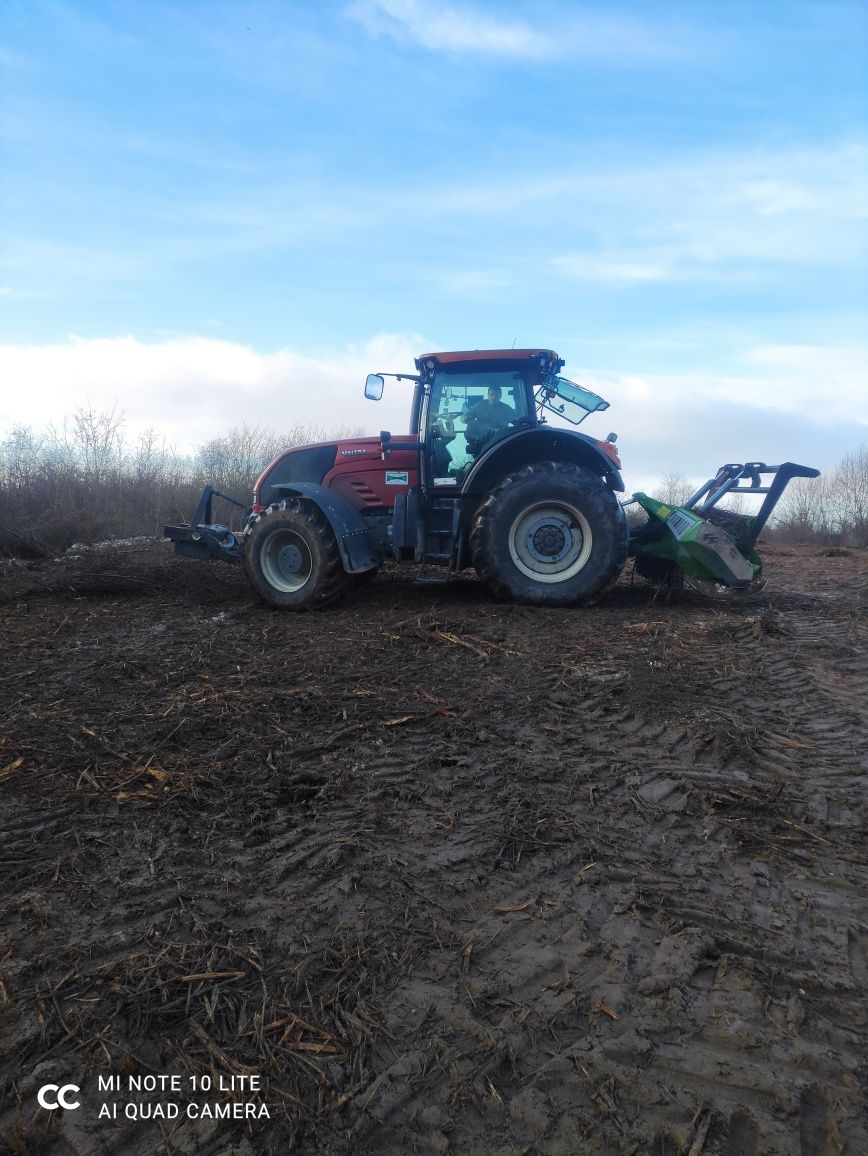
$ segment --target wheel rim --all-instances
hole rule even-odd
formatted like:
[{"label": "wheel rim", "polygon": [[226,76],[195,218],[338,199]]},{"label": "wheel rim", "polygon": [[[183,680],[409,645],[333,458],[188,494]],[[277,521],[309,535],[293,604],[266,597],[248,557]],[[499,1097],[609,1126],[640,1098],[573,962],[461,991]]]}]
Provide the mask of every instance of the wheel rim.
[{"label": "wheel rim", "polygon": [[301,590],[310,579],[313,567],[311,552],[303,537],[294,531],[286,529],[272,531],[263,546],[260,557],[262,572],[269,584],[275,589],[285,593],[293,593]]},{"label": "wheel rim", "polygon": [[564,502],[543,502],[524,509],[513,522],[509,535],[509,549],[511,558],[520,572],[533,580],[545,583],[558,583],[568,580],[581,571],[588,561],[593,547],[593,535],[587,519],[578,508]]}]

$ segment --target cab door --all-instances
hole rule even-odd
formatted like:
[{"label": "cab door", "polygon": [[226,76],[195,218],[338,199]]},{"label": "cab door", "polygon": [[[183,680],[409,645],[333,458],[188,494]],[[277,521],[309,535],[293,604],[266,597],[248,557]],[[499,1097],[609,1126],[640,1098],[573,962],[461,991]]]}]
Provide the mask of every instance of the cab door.
[{"label": "cab door", "polygon": [[463,431],[461,401],[449,388],[448,380],[441,377],[433,382],[425,394],[421,412],[421,435],[423,466],[423,484],[433,492],[444,495],[456,493],[460,488],[460,474],[468,459]]}]

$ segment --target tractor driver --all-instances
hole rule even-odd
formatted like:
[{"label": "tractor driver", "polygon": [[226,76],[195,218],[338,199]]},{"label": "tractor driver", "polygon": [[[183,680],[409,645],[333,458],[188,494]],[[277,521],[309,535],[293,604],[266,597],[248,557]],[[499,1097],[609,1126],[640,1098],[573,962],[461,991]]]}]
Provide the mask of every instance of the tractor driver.
[{"label": "tractor driver", "polygon": [[477,402],[468,412],[465,419],[465,432],[470,452],[475,455],[479,453],[485,443],[497,429],[507,426],[516,416],[515,411],[502,401],[502,388],[497,385],[490,385],[487,392],[487,399]]}]

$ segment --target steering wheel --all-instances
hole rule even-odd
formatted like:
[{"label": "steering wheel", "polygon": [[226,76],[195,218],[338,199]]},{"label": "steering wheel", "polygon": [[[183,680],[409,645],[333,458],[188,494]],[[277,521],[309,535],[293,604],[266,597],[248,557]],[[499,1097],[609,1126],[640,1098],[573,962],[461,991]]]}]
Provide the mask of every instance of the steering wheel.
[{"label": "steering wheel", "polygon": [[454,416],[448,413],[432,413],[431,432],[433,436],[442,438],[445,441],[451,441],[456,435],[454,424]]},{"label": "steering wheel", "polygon": [[478,440],[494,432],[495,426],[490,419],[480,415],[468,417],[465,423],[465,433],[467,437],[473,440]]}]

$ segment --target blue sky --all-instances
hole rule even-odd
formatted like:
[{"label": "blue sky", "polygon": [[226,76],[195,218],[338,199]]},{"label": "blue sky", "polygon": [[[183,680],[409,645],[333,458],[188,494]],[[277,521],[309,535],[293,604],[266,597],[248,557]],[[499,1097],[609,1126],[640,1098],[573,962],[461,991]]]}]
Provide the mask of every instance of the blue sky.
[{"label": "blue sky", "polygon": [[412,354],[430,350],[543,344],[567,358],[566,372],[613,402],[598,433],[618,429],[627,472],[639,483],[675,468],[698,478],[723,461],[791,456],[825,467],[868,438],[868,127],[868,7],[863,3],[546,3],[439,3],[434,0],[242,3],[1,0],[0,25],[0,431],[19,420],[40,426],[87,399],[124,410],[131,435],[152,424],[182,449],[241,418],[277,425],[349,422],[400,430],[407,396],[396,386],[377,410],[360,396],[366,371],[410,369]]}]

